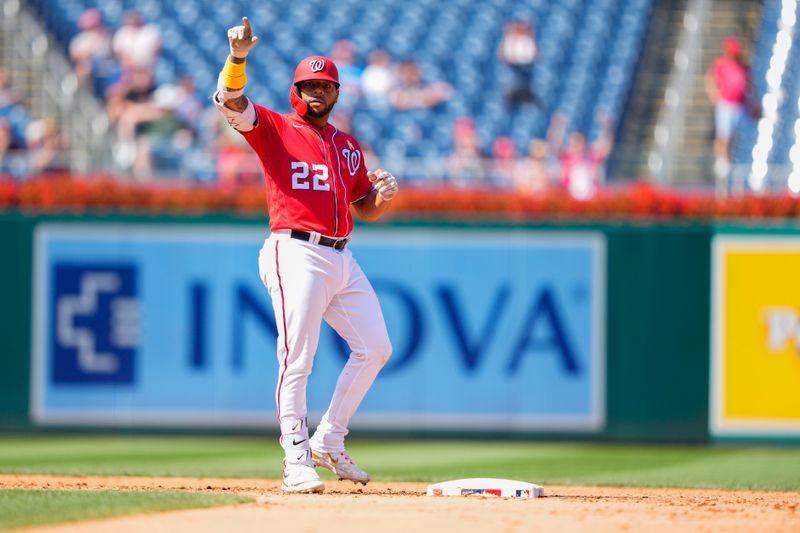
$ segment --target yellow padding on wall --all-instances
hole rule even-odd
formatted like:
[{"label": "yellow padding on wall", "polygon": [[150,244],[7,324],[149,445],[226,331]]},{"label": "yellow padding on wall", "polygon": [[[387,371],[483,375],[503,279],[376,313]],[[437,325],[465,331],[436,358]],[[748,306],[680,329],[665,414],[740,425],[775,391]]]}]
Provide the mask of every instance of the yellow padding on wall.
[{"label": "yellow padding on wall", "polygon": [[233,90],[238,90],[244,88],[246,81],[245,62],[239,63],[235,63],[231,62],[229,57],[226,61],[222,71],[223,81],[226,88]]}]

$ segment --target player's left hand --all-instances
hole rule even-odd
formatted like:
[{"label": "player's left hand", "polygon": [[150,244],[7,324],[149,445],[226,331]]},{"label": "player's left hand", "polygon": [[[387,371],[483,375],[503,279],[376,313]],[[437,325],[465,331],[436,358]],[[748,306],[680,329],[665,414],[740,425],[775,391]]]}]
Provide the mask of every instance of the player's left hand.
[{"label": "player's left hand", "polygon": [[380,169],[375,169],[377,170],[368,172],[368,176],[374,187],[383,200],[388,201],[392,199],[399,191],[397,180],[390,172]]}]

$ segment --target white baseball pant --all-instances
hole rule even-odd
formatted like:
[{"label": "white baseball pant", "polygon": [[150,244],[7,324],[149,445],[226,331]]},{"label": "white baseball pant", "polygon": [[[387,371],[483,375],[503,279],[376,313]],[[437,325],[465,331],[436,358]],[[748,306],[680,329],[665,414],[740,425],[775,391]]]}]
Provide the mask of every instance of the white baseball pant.
[{"label": "white baseball pant", "polygon": [[[380,370],[391,355],[391,346],[381,309],[374,290],[348,248],[340,250],[291,238],[288,231],[275,231],[265,242],[259,254],[259,273],[271,296],[278,333],[277,352],[279,367],[276,401],[282,432],[281,442],[287,452],[287,461],[295,460],[300,443],[307,434],[289,431],[291,439],[286,435],[288,428],[305,426],[292,421],[305,419],[307,414],[306,389],[318,344],[321,323],[324,319],[348,344],[351,354],[340,375],[330,405],[310,442],[312,449],[325,452],[338,452],[343,450],[349,422]],[[289,440],[297,444],[291,450],[293,458],[289,457]]]}]

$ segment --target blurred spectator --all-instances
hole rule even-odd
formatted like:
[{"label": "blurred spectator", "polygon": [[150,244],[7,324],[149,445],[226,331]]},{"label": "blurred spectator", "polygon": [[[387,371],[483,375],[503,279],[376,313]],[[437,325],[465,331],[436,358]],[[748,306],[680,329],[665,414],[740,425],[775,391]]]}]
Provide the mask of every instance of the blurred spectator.
[{"label": "blurred spectator", "polygon": [[[561,171],[562,187],[574,198],[580,200],[590,199],[596,192],[602,181],[602,174],[603,166],[613,147],[613,135],[611,129],[611,120],[609,115],[605,113],[600,113],[597,119],[601,128],[601,132],[594,144],[588,145],[585,135],[580,132],[574,132],[570,134],[567,148],[559,152]],[[567,119],[562,115],[558,115],[552,120],[557,121],[556,128],[560,130]],[[564,137],[559,135],[559,141]]]},{"label": "blurred spectator", "polygon": [[[731,140],[740,122],[748,109],[748,101],[751,85],[749,66],[743,61],[741,42],[735,37],[729,36],[724,39],[722,46],[724,54],[713,63],[706,76],[706,89],[709,99],[715,108],[714,172],[718,179],[725,179],[730,171],[730,158]],[[757,109],[754,105],[750,111],[757,115]]]},{"label": "blurred spectator", "polygon": [[52,116],[31,122],[28,126],[26,132],[29,172],[35,174],[44,174],[52,172],[68,171],[70,168],[68,154],[66,153],[67,143],[56,120]]},{"label": "blurred spectator", "polygon": [[510,67],[513,75],[512,82],[505,95],[507,105],[512,107],[521,103],[533,103],[539,105],[531,88],[534,64],[537,54],[537,47],[533,28],[525,21],[512,21],[506,26],[498,48],[498,58]]},{"label": "blurred spectator", "polygon": [[24,158],[23,146],[19,145],[15,140],[12,129],[12,124],[8,119],[0,117],[0,176],[5,176],[10,175],[16,177],[24,174],[26,164]]},{"label": "blurred spectator", "polygon": [[5,155],[7,155],[11,150],[15,148],[10,122],[6,119],[0,117],[0,160]]},{"label": "blurred spectator", "polygon": [[529,144],[528,157],[520,159],[514,173],[513,182],[516,191],[527,194],[540,194],[545,192],[551,187],[552,181],[558,174],[558,163],[553,156],[548,143],[542,139],[533,139]]},{"label": "blurred spectator", "polygon": [[517,166],[517,152],[513,141],[510,137],[504,136],[497,137],[492,145],[492,169],[491,180],[493,185],[502,188],[510,188],[513,184],[513,180],[516,164]]},{"label": "blurred spectator", "polygon": [[122,80],[109,90],[107,108],[110,124],[116,128],[118,142],[114,152],[114,158],[118,166],[123,169],[135,169],[135,174],[143,178],[149,167],[149,154],[145,152],[147,144],[145,140],[137,146],[137,137],[144,133],[144,125],[160,119],[170,112],[164,109],[165,101],[169,96],[170,103],[175,101],[169,90],[161,93],[161,100],[158,104],[154,98],[156,90],[152,69],[139,68],[124,74]]},{"label": "blurred spectator", "polygon": [[152,109],[152,100],[156,89],[153,70],[146,68],[138,68],[125,73],[120,81],[109,89],[107,96],[107,109],[110,123],[116,126],[120,137],[125,138],[133,137],[136,125],[143,120],[149,120],[149,113]]},{"label": "blurred spectator", "polygon": [[458,186],[468,186],[480,183],[485,175],[485,155],[481,147],[481,143],[472,119],[462,117],[455,121],[453,127],[453,134],[454,148],[452,153],[448,156],[447,165],[448,183]]},{"label": "blurred spectator", "polygon": [[22,104],[20,96],[11,86],[9,74],[5,68],[0,65],[0,174],[16,177],[24,176],[27,170],[25,135],[25,129],[28,123],[28,115]]},{"label": "blurred spectator", "polygon": [[331,52],[331,58],[338,68],[340,85],[340,96],[337,103],[337,107],[346,111],[351,111],[356,105],[361,96],[361,80],[363,69],[356,64],[356,49],[355,44],[351,41],[346,39],[342,39],[334,43]]},{"label": "blurred spectator", "polygon": [[4,67],[0,66],[0,111],[6,110],[21,103],[21,99],[18,93],[11,87],[9,75],[7,69]]},{"label": "blurred spectator", "polygon": [[395,83],[395,74],[392,65],[391,57],[388,52],[382,49],[375,49],[369,55],[367,64],[362,75],[362,88],[368,107],[384,107],[388,105],[388,96]]},{"label": "blurred spectator", "polygon": [[22,104],[21,96],[11,87],[9,73],[4,67],[0,66],[0,118],[6,119],[10,126],[13,144],[18,147],[24,147],[25,141],[25,136],[24,132],[28,122],[28,116],[26,111]]},{"label": "blurred spectator", "polygon": [[139,13],[134,11],[130,11],[125,14],[122,25],[115,34],[112,41],[113,51],[121,63],[123,70],[142,68],[154,69],[161,50],[161,34],[159,28],[153,24],[145,24],[143,19]]},{"label": "blurred spectator", "polygon": [[97,9],[93,8],[83,12],[78,20],[78,26],[81,31],[72,38],[69,45],[69,55],[75,67],[76,74],[81,84],[85,86],[96,82],[99,86],[98,93],[102,94],[116,74],[117,66],[113,56],[111,31],[103,24],[101,12]]},{"label": "blurred spectator", "polygon": [[243,136],[239,135],[236,131],[229,127],[225,121],[221,120],[216,123],[216,137],[211,147],[217,154],[216,170],[218,187],[225,191],[233,191],[240,187],[261,183],[261,173],[259,161],[247,144]]},{"label": "blurred spectator", "polygon": [[444,82],[424,83],[420,67],[414,60],[407,60],[400,63],[398,70],[398,81],[389,95],[391,104],[397,110],[407,110],[419,108],[433,108],[450,99],[453,94],[453,87],[448,83]]},{"label": "blurred spectator", "polygon": [[184,127],[196,133],[200,126],[199,123],[203,110],[203,101],[198,97],[195,80],[191,75],[185,75],[180,78],[176,89],[174,113]]},{"label": "blurred spectator", "polygon": [[186,92],[193,90],[193,80],[184,76],[177,85],[162,85],[155,90],[152,101],[147,111],[149,115],[146,120],[140,121],[137,125],[135,133],[136,141],[136,157],[134,165],[134,176],[145,177],[162,174],[166,172],[173,174],[180,170],[183,157],[194,144],[198,125],[199,114],[202,110],[199,105],[193,92]]}]

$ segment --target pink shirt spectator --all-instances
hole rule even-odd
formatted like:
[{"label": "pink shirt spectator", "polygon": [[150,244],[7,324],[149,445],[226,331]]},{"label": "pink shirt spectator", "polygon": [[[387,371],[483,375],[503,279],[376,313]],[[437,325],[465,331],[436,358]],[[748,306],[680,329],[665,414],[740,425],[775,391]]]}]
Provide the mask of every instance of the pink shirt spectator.
[{"label": "pink shirt spectator", "polygon": [[601,147],[593,146],[586,148],[581,135],[581,140],[572,141],[572,146],[561,154],[560,158],[562,174],[562,186],[574,199],[585,200],[591,198],[595,193],[601,182],[601,170],[606,158],[607,154]]},{"label": "pink shirt spectator", "polygon": [[739,62],[729,57],[721,57],[714,62],[711,71],[717,83],[719,94],[719,99],[725,102],[735,104],[744,104],[747,98],[749,71],[747,67]]}]

